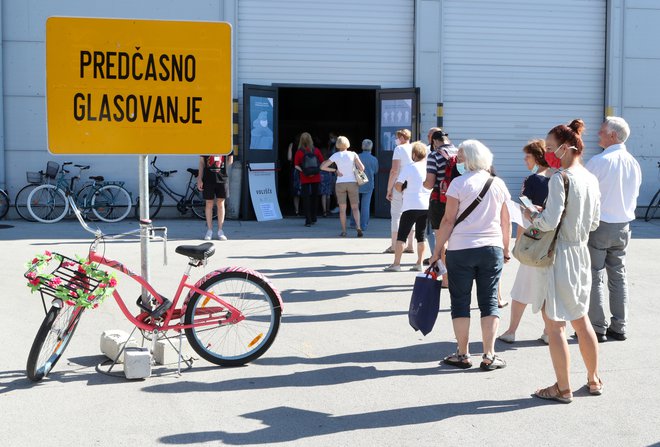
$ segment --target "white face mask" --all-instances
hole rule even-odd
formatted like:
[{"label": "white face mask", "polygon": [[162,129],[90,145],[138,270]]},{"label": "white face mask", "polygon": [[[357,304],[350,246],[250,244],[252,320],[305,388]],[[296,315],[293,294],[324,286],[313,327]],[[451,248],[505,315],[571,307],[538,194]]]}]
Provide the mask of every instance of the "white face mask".
[{"label": "white face mask", "polygon": [[539,168],[539,166],[535,164],[531,170],[530,170],[532,174],[536,174],[538,172]]},{"label": "white face mask", "polygon": [[466,169],[464,163],[457,163],[456,166],[457,170],[461,176],[462,175],[463,175]]},{"label": "white face mask", "polygon": [[262,120],[261,119],[260,124],[263,127],[267,127],[268,123],[268,121],[266,120]]},{"label": "white face mask", "polygon": [[399,137],[398,139],[397,137],[395,140],[395,145],[397,145],[397,146],[401,144],[400,141]]}]

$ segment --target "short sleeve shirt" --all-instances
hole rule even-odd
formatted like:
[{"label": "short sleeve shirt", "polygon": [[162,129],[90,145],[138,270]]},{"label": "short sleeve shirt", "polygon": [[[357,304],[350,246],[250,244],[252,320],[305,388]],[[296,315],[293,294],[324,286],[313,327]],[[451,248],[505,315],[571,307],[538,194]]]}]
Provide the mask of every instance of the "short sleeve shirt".
[{"label": "short sleeve shirt", "polygon": [[333,161],[337,166],[338,171],[342,172],[342,176],[337,176],[336,183],[345,183],[356,182],[353,167],[358,154],[347,150],[343,150],[334,153],[330,156],[329,160]]}]

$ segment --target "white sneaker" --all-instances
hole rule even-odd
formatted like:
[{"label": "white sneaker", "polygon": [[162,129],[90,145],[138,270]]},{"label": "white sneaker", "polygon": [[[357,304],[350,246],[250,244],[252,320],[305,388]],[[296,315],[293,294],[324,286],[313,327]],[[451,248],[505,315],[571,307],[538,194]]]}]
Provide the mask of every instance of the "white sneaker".
[{"label": "white sneaker", "polygon": [[204,237],[204,240],[208,240],[207,241],[212,239],[212,230],[207,230],[207,231]]},{"label": "white sneaker", "polygon": [[221,241],[226,241],[227,239],[227,238],[222,230],[219,230],[217,234],[218,234],[218,239]]}]

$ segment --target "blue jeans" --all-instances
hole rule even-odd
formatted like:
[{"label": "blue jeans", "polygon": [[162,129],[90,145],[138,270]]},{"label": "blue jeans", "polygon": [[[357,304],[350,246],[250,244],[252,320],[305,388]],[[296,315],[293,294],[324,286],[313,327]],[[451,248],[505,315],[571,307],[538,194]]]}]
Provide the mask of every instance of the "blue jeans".
[{"label": "blue jeans", "polygon": [[[362,230],[366,230],[369,222],[370,212],[370,205],[373,192],[373,189],[367,192],[359,194],[360,198],[360,222]],[[356,223],[353,215],[351,213],[350,225],[354,227]]]},{"label": "blue jeans", "polygon": [[499,316],[498,301],[498,287],[504,261],[502,248],[489,246],[480,248],[446,251],[446,257],[449,280],[449,290],[451,298],[451,318],[470,318],[470,306],[473,281],[476,281],[478,305],[481,313],[481,318],[489,316]]}]

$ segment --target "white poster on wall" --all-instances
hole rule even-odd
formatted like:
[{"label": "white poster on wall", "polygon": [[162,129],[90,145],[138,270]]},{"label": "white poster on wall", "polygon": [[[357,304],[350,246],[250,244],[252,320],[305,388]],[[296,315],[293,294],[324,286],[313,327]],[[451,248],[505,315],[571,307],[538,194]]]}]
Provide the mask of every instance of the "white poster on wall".
[{"label": "white poster on wall", "polygon": [[266,221],[282,219],[282,215],[280,210],[275,187],[275,163],[250,163],[250,169],[248,172],[250,194],[255,214],[258,221]]}]

